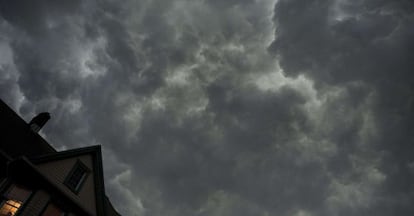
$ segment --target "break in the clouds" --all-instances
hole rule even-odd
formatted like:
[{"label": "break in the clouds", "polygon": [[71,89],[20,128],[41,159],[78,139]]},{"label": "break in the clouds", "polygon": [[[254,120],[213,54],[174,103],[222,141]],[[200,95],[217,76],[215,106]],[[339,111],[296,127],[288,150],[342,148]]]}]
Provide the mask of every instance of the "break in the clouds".
[{"label": "break in the clouds", "polygon": [[408,216],[414,214],[414,76],[414,3],[409,0],[278,0],[171,0],[101,1],[0,0],[0,96],[28,121],[37,112],[49,111],[53,117],[41,133],[59,150],[96,144],[102,144],[107,193],[120,213],[124,215],[155,216],[167,215],[210,216],[256,215],[305,216],[334,216],[391,215]]}]

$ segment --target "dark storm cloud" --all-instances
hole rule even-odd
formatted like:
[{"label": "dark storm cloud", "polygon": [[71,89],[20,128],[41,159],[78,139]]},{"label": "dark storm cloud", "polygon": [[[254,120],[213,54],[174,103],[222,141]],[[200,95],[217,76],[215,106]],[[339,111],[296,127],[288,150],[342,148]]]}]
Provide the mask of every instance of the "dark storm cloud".
[{"label": "dark storm cloud", "polygon": [[28,33],[33,35],[40,36],[46,32],[47,32],[47,23],[48,19],[55,19],[61,16],[65,16],[74,13],[79,7],[80,1],[61,2],[51,1],[46,0],[34,2],[25,0],[21,0],[13,1],[2,0],[0,3],[2,17],[9,22],[21,28]]},{"label": "dark storm cloud", "polygon": [[[267,202],[271,199],[276,199],[276,194],[272,193],[267,198],[261,193],[267,193],[268,186],[272,184],[270,180],[266,180],[267,172],[274,172],[271,167],[264,168],[256,173],[264,176],[259,180],[249,177],[254,170],[247,171],[244,166],[240,167],[243,159],[250,156],[261,157],[263,152],[274,151],[274,141],[281,138],[274,135],[276,133],[284,134],[293,133],[293,129],[286,124],[292,121],[304,121],[298,116],[302,113],[295,107],[301,104],[302,98],[289,90],[278,95],[263,95],[254,88],[238,89],[229,89],[229,85],[219,86],[214,85],[207,90],[210,103],[205,114],[178,118],[176,114],[169,111],[148,111],[142,122],[142,129],[139,134],[139,146],[133,146],[130,163],[136,163],[136,175],[151,176],[153,181],[165,194],[166,203],[171,208],[184,203],[193,208],[197,208],[205,202],[212,191],[231,191],[237,195],[250,199],[249,202],[259,202],[263,197]],[[266,163],[267,158],[259,159],[248,165],[254,168],[261,162]],[[232,94],[231,98],[225,99],[224,96]],[[275,116],[268,116],[270,109]],[[156,205],[152,203],[143,203],[148,206]],[[266,186],[260,183],[265,180]]]},{"label": "dark storm cloud", "polygon": [[[318,81],[333,83],[360,80],[371,82],[380,82],[386,79],[399,80],[408,78],[413,64],[411,60],[413,43],[411,39],[414,32],[410,27],[413,21],[411,16],[414,6],[411,1],[367,1],[357,2],[308,1],[304,3],[300,1],[280,1],[275,8],[275,19],[277,27],[276,34],[277,38],[273,43],[270,49],[280,56],[280,62],[287,75],[295,75],[299,73],[305,73],[312,76]],[[389,76],[390,72],[394,75]]]},{"label": "dark storm cloud", "polygon": [[[352,101],[348,101],[340,106],[354,106],[368,100],[372,100],[370,107],[361,112],[371,113],[376,129],[373,139],[369,142],[372,147],[364,150],[375,154],[381,152],[383,158],[376,168],[384,174],[385,180],[378,189],[368,205],[363,209],[357,210],[350,207],[341,209],[338,214],[355,215],[387,215],[391,214],[408,215],[412,214],[414,210],[407,200],[414,200],[411,181],[413,177],[409,167],[413,159],[413,114],[413,77],[411,72],[413,68],[413,16],[414,4],[410,1],[307,1],[279,1],[275,8],[276,38],[269,50],[279,57],[280,63],[286,75],[291,76],[303,74],[315,80],[321,91],[325,91],[324,86],[329,85],[344,86]],[[337,140],[338,144],[342,141],[348,142],[343,155],[347,155],[357,152],[361,148],[353,137],[358,133],[350,131],[346,136]],[[350,89],[347,84],[357,82],[370,87],[370,97],[357,91]],[[362,124],[357,122],[354,128],[358,129]],[[356,103],[350,103],[357,98]]]},{"label": "dark storm cloud", "polygon": [[117,1],[5,1],[0,1],[0,96],[28,120],[37,112],[50,111],[53,117],[43,130],[47,139],[59,150],[100,143],[103,147],[106,189],[117,209],[124,215],[275,215],[298,216],[329,215],[412,215],[414,162],[413,157],[413,80],[410,72],[413,67],[413,3],[409,1],[325,1],[321,0],[259,1],[198,1],[180,0],[126,1],[121,4]]}]

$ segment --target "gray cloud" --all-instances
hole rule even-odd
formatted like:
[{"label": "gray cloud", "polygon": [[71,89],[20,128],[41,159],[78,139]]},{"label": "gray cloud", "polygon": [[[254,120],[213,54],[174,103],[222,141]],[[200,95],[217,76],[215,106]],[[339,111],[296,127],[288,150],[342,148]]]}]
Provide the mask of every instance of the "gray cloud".
[{"label": "gray cloud", "polygon": [[[287,76],[296,76],[302,74],[309,77],[315,81],[320,91],[326,91],[325,86],[343,86],[351,101],[344,101],[337,110],[355,107],[359,104],[370,101],[368,106],[358,112],[365,116],[361,122],[357,122],[353,128],[360,130],[349,133],[335,142],[347,141],[344,155],[359,155],[361,162],[377,154],[376,171],[382,173],[381,182],[371,195],[360,208],[356,208],[351,201],[335,210],[336,214],[353,215],[384,215],[395,214],[408,215],[412,214],[413,210],[406,200],[413,200],[412,192],[406,190],[412,184],[404,181],[413,178],[407,168],[412,158],[413,150],[408,143],[412,143],[412,112],[407,110],[413,108],[412,100],[413,84],[413,78],[410,72],[413,67],[412,60],[412,27],[413,21],[412,16],[414,5],[408,1],[374,1],[350,2],[310,1],[305,4],[298,1],[281,1],[276,5],[274,19],[277,25],[276,38],[269,50],[276,54],[284,71]],[[356,83],[367,87],[365,93],[349,88],[349,83]],[[379,178],[379,176],[369,176],[347,180],[355,183],[364,184],[365,178]],[[348,167],[346,171],[354,170],[359,167]],[[367,133],[368,123],[373,132]],[[367,142],[362,146],[357,144],[362,141]],[[362,188],[356,188],[356,192],[361,193]],[[363,175],[371,175],[367,169]],[[355,134],[359,136],[358,140],[354,139]]]},{"label": "gray cloud", "polygon": [[297,216],[330,215],[412,215],[413,152],[413,80],[410,73],[413,67],[413,4],[409,1],[299,1],[295,0],[263,1],[160,1],[127,1],[121,4],[115,1],[43,1],[31,2],[22,1],[0,1],[0,96],[27,120],[36,113],[47,110],[52,113],[52,119],[43,130],[44,136],[58,149],[97,144],[103,145],[106,189],[117,209],[124,215],[276,215]]}]

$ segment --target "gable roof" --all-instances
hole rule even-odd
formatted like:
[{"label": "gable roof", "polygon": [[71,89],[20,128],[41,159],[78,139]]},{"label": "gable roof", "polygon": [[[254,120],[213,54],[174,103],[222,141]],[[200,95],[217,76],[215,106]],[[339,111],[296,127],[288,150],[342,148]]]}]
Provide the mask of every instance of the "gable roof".
[{"label": "gable roof", "polygon": [[107,205],[105,201],[105,191],[103,173],[101,147],[97,145],[98,146],[92,146],[74,149],[58,152],[45,154],[43,155],[31,157],[29,159],[31,163],[36,164],[41,164],[59,160],[67,159],[83,155],[92,155],[92,163],[94,175],[95,176],[94,181],[95,188],[96,206],[97,215],[106,215],[105,206]]},{"label": "gable roof", "polygon": [[0,163],[0,181],[8,175],[7,173],[9,169],[7,167],[12,164],[27,164],[23,166],[36,171],[35,174],[45,180],[40,172],[39,174],[33,164],[73,157],[85,154],[91,154],[96,178],[94,178],[96,202],[98,215],[119,215],[114,209],[111,203],[105,195],[104,186],[101,149],[100,146],[94,146],[58,152],[44,139],[37,133],[30,129],[30,126],[11,108],[0,98]]},{"label": "gable roof", "polygon": [[76,215],[80,215],[91,216],[90,212],[81,206],[72,198],[66,195],[58,186],[55,182],[51,181],[39,170],[24,156],[23,156],[9,162],[7,171],[8,179],[15,183],[22,184],[32,187],[41,187],[46,190],[52,195],[58,195],[59,199],[63,201],[66,205],[70,207],[72,212],[73,210]]}]

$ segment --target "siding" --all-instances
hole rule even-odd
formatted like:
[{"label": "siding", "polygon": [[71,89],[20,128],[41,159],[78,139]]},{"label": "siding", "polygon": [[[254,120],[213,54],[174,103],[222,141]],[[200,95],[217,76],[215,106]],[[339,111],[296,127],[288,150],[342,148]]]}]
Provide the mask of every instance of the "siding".
[{"label": "siding", "polygon": [[[82,155],[77,157],[61,160],[49,162],[42,164],[37,165],[38,169],[51,181],[56,183],[62,191],[63,191],[70,197],[75,200],[85,209],[89,211],[92,215],[96,215],[96,204],[94,182],[94,172],[92,164],[92,159],[91,155]],[[91,171],[78,194],[73,193],[64,183],[67,176],[78,159],[90,169]]]},{"label": "siding", "polygon": [[26,216],[38,216],[44,208],[48,202],[50,198],[50,197],[45,191],[41,190],[37,191],[35,193],[28,202],[24,209],[23,210],[19,215]]}]

